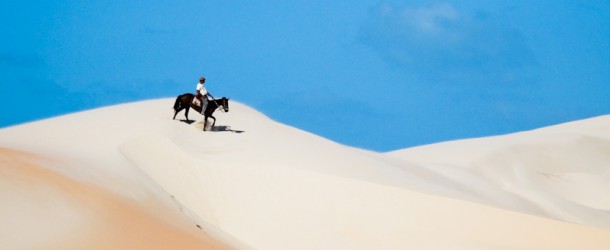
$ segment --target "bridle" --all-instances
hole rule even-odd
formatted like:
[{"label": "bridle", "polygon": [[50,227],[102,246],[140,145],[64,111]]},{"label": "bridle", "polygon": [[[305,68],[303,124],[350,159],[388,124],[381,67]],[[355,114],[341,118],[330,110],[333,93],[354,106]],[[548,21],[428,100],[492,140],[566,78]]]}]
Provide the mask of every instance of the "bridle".
[{"label": "bridle", "polygon": [[228,112],[228,107],[225,106],[229,106],[227,104],[227,100],[226,98],[222,98],[222,105],[220,105],[218,104],[217,99],[213,99],[213,101],[217,106],[216,110],[217,109],[219,109],[224,112]]}]

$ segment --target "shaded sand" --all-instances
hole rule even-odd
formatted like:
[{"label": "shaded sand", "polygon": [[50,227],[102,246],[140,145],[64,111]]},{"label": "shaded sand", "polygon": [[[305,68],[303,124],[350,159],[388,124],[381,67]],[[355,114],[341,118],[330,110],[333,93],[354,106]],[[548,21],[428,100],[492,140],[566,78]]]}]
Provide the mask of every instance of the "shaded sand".
[{"label": "shaded sand", "polygon": [[[172,214],[168,208],[144,206],[92,185],[77,181],[66,176],[32,163],[32,160],[43,161],[40,157],[22,152],[0,148],[0,222],[0,236],[0,249],[228,249],[222,244],[211,238],[191,224],[187,224],[180,214]],[[157,217],[161,215],[175,222],[171,224]],[[181,220],[181,228],[174,225]],[[156,212],[156,217],[150,214]]]}]

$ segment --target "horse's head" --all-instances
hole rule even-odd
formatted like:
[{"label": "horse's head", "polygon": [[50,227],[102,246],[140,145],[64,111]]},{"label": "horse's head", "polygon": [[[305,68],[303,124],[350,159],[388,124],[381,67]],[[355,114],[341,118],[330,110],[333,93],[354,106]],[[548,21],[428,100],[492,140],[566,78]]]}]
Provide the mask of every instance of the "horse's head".
[{"label": "horse's head", "polygon": [[224,113],[225,112],[229,112],[229,99],[225,97],[221,98],[221,102],[220,104],[223,108]]}]

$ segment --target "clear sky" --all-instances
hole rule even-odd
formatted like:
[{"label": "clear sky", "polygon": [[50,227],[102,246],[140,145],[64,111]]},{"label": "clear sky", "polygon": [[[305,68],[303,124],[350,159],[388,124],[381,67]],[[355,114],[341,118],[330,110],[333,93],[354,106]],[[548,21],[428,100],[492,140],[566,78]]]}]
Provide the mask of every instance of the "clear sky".
[{"label": "clear sky", "polygon": [[145,99],[176,96],[185,92],[193,92],[199,76],[206,76],[209,91],[216,97],[225,96],[253,107],[276,120],[348,145],[379,151],[385,151],[449,140],[510,133],[610,113],[610,4],[607,0],[591,1],[411,1],[347,0],[321,1],[314,0],[206,1],[27,1],[5,1],[0,9],[0,82],[0,127],[8,126],[90,108]]}]

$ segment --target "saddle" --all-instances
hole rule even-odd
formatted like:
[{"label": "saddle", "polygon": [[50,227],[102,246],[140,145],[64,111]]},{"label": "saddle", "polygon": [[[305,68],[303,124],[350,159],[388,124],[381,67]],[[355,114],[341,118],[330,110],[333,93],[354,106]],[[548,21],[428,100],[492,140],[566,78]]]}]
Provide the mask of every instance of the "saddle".
[{"label": "saddle", "polygon": [[193,98],[192,104],[198,107],[201,107],[201,100],[199,98],[195,97],[196,98]]}]

